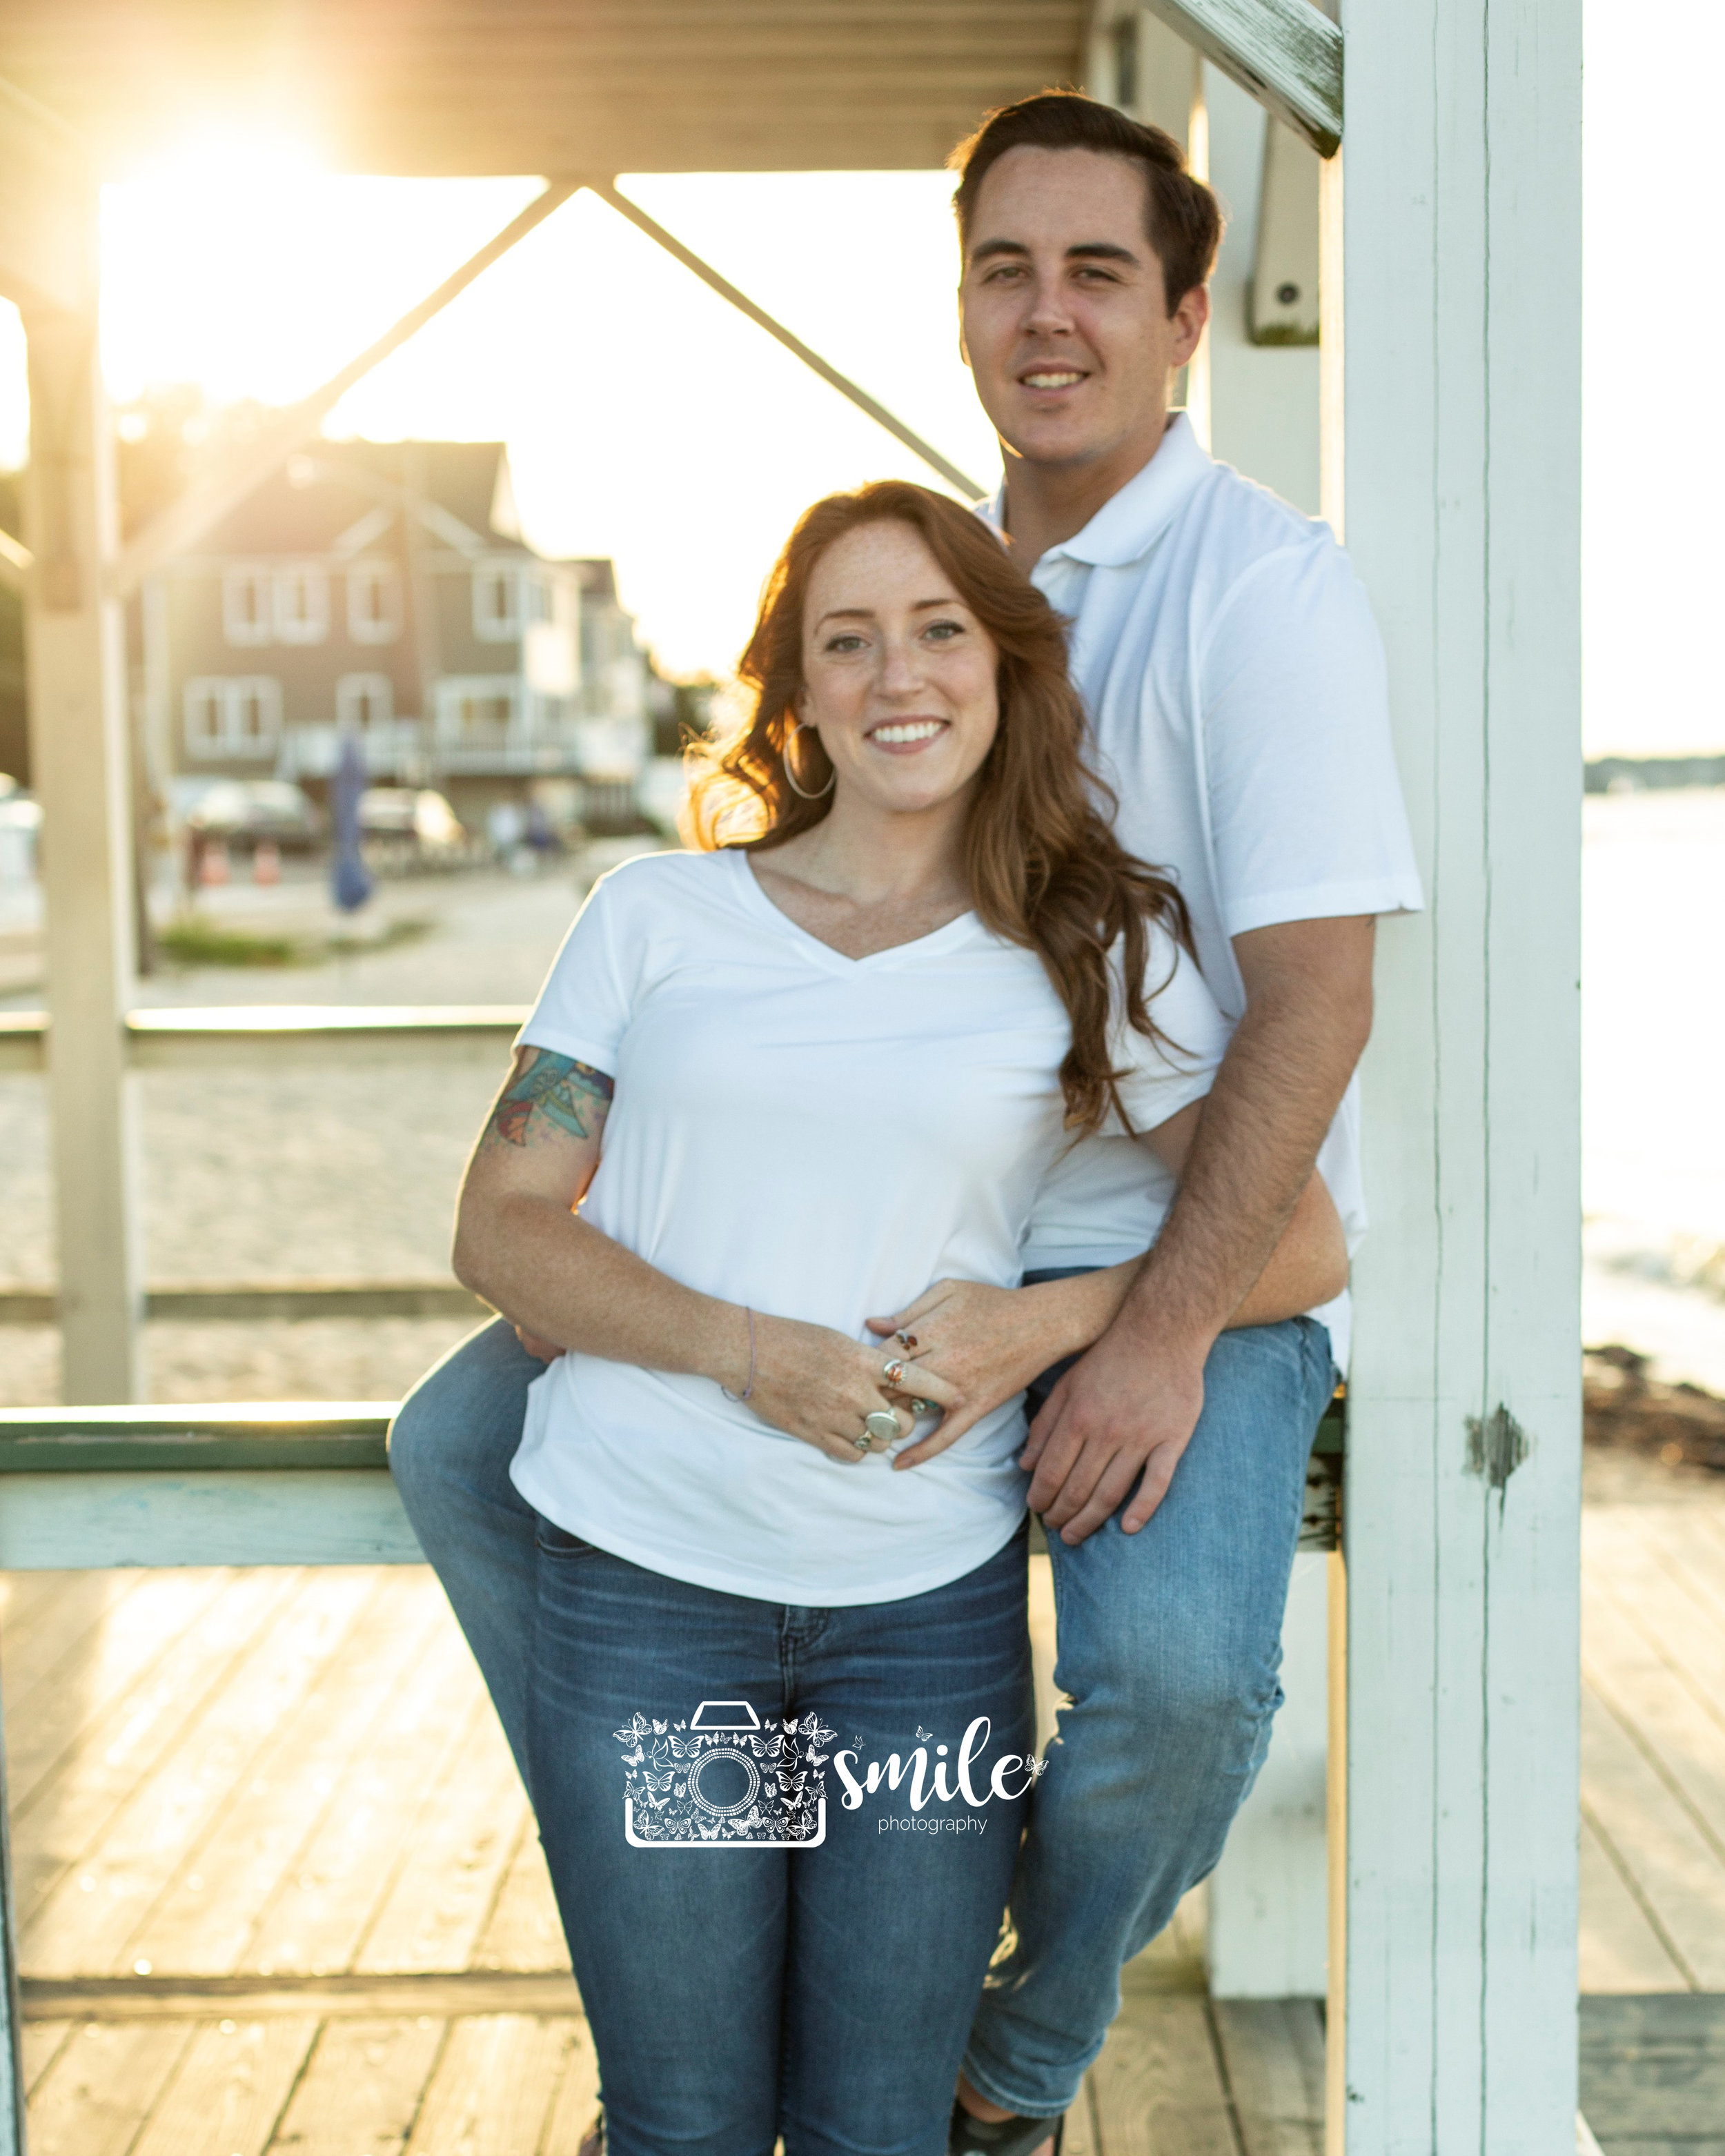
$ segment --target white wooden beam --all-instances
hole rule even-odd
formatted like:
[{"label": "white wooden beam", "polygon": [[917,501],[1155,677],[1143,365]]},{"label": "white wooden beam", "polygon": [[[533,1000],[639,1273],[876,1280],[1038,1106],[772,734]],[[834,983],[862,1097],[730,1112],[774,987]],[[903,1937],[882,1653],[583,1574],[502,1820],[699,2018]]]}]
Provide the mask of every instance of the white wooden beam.
[{"label": "white wooden beam", "polygon": [[982,501],[989,490],[968,476],[901,420],[806,344],[608,182],[593,178],[586,183],[601,199],[771,336],[900,442],[972,502]]},{"label": "white wooden beam", "polygon": [[0,1566],[22,1569],[230,1564],[423,1563],[424,1556],[388,1470],[336,1470],[232,1469],[162,1473],[10,1474],[0,1477]]},{"label": "white wooden beam", "polygon": [[1272,112],[1304,136],[1324,157],[1334,154],[1343,137],[1343,32],[1309,0],[1147,0],[1153,12]]},{"label": "white wooden beam", "polygon": [[[126,1069],[122,1024],[132,985],[132,828],[121,608],[105,588],[118,531],[113,448],[100,373],[95,305],[78,312],[25,310],[31,413],[29,464],[23,488],[27,536],[37,565],[28,581],[25,613],[33,783],[42,805],[49,1077],[61,1293],[64,1398],[71,1402],[129,1401],[139,1396],[138,1326],[141,1313],[134,1087]],[[83,217],[93,255],[97,208],[93,192],[83,199]]]},{"label": "white wooden beam", "polygon": [[28,572],[33,559],[28,547],[10,534],[0,529],[0,584],[21,594],[24,589]]},{"label": "white wooden beam", "polygon": [[1579,1466],[1579,617],[1580,18],[1571,0],[1347,0],[1351,117],[1343,179],[1347,540],[1385,633],[1396,738],[1431,911],[1381,928],[1376,1029],[1365,1072],[1366,1169],[1375,1224],[1358,1261],[1345,1522],[1347,1652],[1345,2068],[1329,2144],[1358,2156],[1569,2156],[1575,2145]]},{"label": "white wooden beam", "polygon": [[25,310],[79,312],[91,305],[98,275],[96,238],[84,212],[95,183],[85,144],[66,122],[0,78],[0,295]]},{"label": "white wooden beam", "polygon": [[583,184],[578,177],[552,181],[513,220],[376,341],[314,392],[290,408],[258,436],[191,485],[126,545],[116,562],[111,585],[116,597],[126,598],[157,566],[195,544],[318,431],[324,419],[350,389],[453,301],[488,268],[559,207]]},{"label": "white wooden beam", "polygon": [[1264,153],[1255,254],[1249,299],[1249,335],[1259,346],[1316,346],[1320,339],[1320,185],[1322,164],[1309,143],[1267,113],[1264,119]]}]

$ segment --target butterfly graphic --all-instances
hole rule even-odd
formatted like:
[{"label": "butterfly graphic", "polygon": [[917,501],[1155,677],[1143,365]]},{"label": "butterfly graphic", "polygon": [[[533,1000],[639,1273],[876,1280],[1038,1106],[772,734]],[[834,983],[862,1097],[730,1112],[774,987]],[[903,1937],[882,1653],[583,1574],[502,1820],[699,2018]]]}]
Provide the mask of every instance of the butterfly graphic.
[{"label": "butterfly graphic", "polygon": [[916,1732],[916,1739],[920,1742],[928,1742],[933,1733],[921,1727],[920,1722]]},{"label": "butterfly graphic", "polygon": [[659,1776],[644,1768],[641,1779],[648,1789],[668,1791],[671,1789],[675,1778],[674,1773],[669,1771]]},{"label": "butterfly graphic", "polygon": [[647,1731],[649,1726],[645,1717],[637,1712],[626,1728],[613,1732],[619,1741],[624,1743],[637,1742]]},{"label": "butterfly graphic", "polygon": [[637,1742],[632,1750],[625,1752],[623,1755],[624,1763],[629,1766],[638,1766],[642,1764],[646,1756]]}]

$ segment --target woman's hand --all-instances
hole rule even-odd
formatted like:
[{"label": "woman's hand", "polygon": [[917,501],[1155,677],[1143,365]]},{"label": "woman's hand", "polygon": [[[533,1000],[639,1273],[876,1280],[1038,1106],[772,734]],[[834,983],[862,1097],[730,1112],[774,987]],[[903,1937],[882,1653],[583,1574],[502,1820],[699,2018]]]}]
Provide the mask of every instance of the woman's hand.
[{"label": "woman's hand", "polygon": [[[940,1453],[1059,1359],[1088,1345],[1112,1319],[1136,1263],[1064,1281],[1012,1290],[950,1279],[938,1282],[903,1312],[867,1321],[870,1329],[907,1358],[905,1377],[895,1396],[933,1399],[947,1410],[938,1429],[895,1457],[894,1468],[915,1466]],[[932,1380],[939,1379],[954,1396],[951,1401],[937,1398]]]},{"label": "woman's hand", "polygon": [[[834,1461],[854,1465],[867,1456],[855,1441],[865,1435],[865,1419],[873,1412],[892,1413],[901,1437],[913,1426],[913,1417],[891,1396],[883,1368],[893,1357],[880,1346],[860,1342],[824,1326],[756,1314],[755,1377],[748,1405],[762,1420],[816,1448]],[[957,1405],[958,1394],[949,1381],[906,1357],[900,1398],[923,1398],[946,1409]]]}]

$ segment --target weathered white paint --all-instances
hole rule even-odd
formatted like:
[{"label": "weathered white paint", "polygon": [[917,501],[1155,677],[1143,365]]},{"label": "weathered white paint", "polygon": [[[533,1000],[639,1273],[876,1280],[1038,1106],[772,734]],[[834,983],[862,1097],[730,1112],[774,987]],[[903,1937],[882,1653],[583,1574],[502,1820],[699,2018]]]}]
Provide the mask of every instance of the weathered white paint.
[{"label": "weathered white paint", "polygon": [[424,1559],[387,1470],[241,1469],[157,1474],[126,1472],[10,1474],[0,1477],[0,1568],[23,1569],[94,1568],[189,1565],[416,1563]]},{"label": "weathered white paint", "polygon": [[[374,1066],[408,1059],[442,1067],[503,1069],[511,1041],[528,1013],[524,1006],[265,1006],[143,1009],[127,1014],[122,1031],[126,1067],[136,1071]],[[0,1075],[38,1072],[47,1067],[48,1028],[39,1013],[0,1014]]]},{"label": "weathered white paint", "polygon": [[[140,1392],[137,1327],[141,1312],[135,1110],[121,1034],[132,979],[132,830],[121,612],[104,587],[118,531],[112,444],[99,365],[94,289],[78,311],[25,311],[31,409],[30,462],[24,488],[26,539],[34,557],[25,608],[33,784],[44,813],[42,851],[53,1153],[62,1297],[63,1398],[73,1403],[134,1400]],[[91,194],[82,202],[92,265],[96,201]]]},{"label": "weathered white paint", "polygon": [[1147,0],[1153,10],[1185,39],[1327,157],[1341,141],[1343,124],[1343,35],[1333,23],[1309,0]]},{"label": "weathered white paint", "polygon": [[1319,333],[1319,196],[1321,162],[1310,143],[1267,114],[1262,117],[1262,172],[1255,233],[1256,244],[1250,295],[1250,334],[1258,345],[1317,345]]},{"label": "weathered white paint", "polygon": [[1327,1556],[1304,1553],[1296,1558],[1282,1634],[1284,1705],[1276,1719],[1270,1750],[1254,1789],[1237,1817],[1209,1885],[1207,1951],[1211,1994],[1220,1999],[1324,1997],[1327,1975],[1326,1783],[1328,1732]]},{"label": "weathered white paint", "polygon": [[1366,1168],[1375,1225],[1358,1262],[1345,1527],[1348,1598],[1346,2072],[1330,2143],[1353,2156],[1568,2156],[1575,2138],[1577,1581],[1579,1491],[1578,1251],[1579,13],[1567,0],[1347,0],[1350,105],[1343,202],[1347,535],[1388,645],[1397,743],[1432,911],[1381,930],[1377,1028],[1366,1067]]},{"label": "weathered white paint", "polygon": [[[1206,339],[1211,402],[1212,453],[1309,515],[1320,507],[1319,353],[1315,347],[1262,346],[1253,341],[1250,331],[1253,273],[1264,255],[1259,221],[1267,136],[1276,136],[1318,168],[1314,155],[1216,68],[1205,66],[1210,178],[1226,213],[1227,224],[1211,286],[1211,320]],[[1315,199],[1309,244],[1315,258],[1317,236]],[[1317,287],[1314,258],[1311,283]]]}]

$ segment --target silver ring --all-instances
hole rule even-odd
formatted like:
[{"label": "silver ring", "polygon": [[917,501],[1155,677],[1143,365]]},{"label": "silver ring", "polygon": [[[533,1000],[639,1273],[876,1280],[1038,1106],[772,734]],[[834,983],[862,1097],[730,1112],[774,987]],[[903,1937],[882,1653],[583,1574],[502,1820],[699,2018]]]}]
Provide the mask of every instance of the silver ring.
[{"label": "silver ring", "polygon": [[901,1384],[904,1377],[906,1366],[902,1359],[895,1358],[888,1360],[883,1366],[882,1377],[888,1384],[896,1387]]},{"label": "silver ring", "polygon": [[919,1417],[935,1412],[937,1404],[930,1400],[914,1397],[910,1402],[910,1407],[912,1413]]},{"label": "silver ring", "polygon": [[860,1454],[868,1454],[870,1450],[874,1441],[871,1434],[865,1431],[861,1435],[855,1437],[851,1441]]},{"label": "silver ring", "polygon": [[[888,1410],[883,1409],[871,1412],[865,1419],[865,1429],[868,1440],[886,1445],[896,1441],[901,1434],[896,1416]],[[866,1440],[863,1446],[866,1450]]]},{"label": "silver ring", "polygon": [[916,1337],[912,1333],[901,1329],[894,1336],[900,1346],[908,1352],[914,1352],[917,1345]]}]

